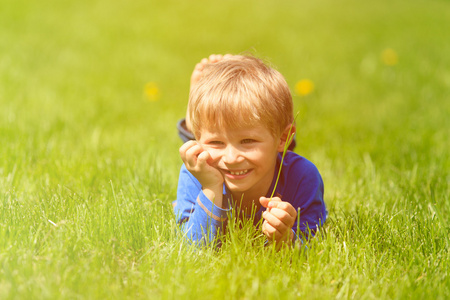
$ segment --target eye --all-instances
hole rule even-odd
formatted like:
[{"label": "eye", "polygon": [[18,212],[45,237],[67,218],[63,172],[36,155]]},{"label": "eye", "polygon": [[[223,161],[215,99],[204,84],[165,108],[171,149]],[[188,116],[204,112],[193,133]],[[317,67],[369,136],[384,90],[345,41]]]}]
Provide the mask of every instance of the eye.
[{"label": "eye", "polygon": [[223,142],[214,140],[213,141],[209,141],[208,144],[213,145],[223,145]]},{"label": "eye", "polygon": [[243,144],[247,144],[257,142],[253,139],[244,139],[240,142]]}]

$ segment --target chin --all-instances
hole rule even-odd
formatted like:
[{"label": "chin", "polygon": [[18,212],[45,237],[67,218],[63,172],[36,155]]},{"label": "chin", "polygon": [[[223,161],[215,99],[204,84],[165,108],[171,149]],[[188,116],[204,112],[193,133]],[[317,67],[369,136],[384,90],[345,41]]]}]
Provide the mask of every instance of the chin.
[{"label": "chin", "polygon": [[243,186],[239,186],[232,184],[226,183],[227,188],[232,192],[236,192],[245,193],[248,189],[248,187]]}]

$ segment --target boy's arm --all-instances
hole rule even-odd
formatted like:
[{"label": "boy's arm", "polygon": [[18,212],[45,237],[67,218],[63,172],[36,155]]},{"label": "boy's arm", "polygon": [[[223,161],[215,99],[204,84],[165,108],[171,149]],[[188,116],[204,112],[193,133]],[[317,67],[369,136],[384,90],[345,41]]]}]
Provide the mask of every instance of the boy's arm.
[{"label": "boy's arm", "polygon": [[316,232],[324,223],[327,217],[328,212],[327,212],[324,200],[324,186],[321,175],[315,166],[311,162],[309,166],[305,167],[308,171],[302,177],[292,198],[292,204],[298,213],[298,218],[294,224],[293,229],[295,233],[295,237],[300,239],[314,237]]},{"label": "boy's arm", "polygon": [[223,176],[219,171],[210,165],[211,156],[208,152],[204,150],[200,144],[195,141],[189,141],[180,147],[180,155],[184,163],[182,170],[180,174],[177,196],[176,213],[181,214],[180,220],[182,224],[182,228],[189,238],[195,241],[199,241],[207,237],[211,242],[222,228],[227,217],[228,208],[228,204],[223,196]]},{"label": "boy's arm", "polygon": [[[289,171],[282,176],[282,190],[277,191],[284,195],[283,200],[275,196],[269,203],[269,198],[262,197],[260,201],[263,207],[276,206],[277,210],[268,207],[267,212],[263,217],[265,221],[263,224],[263,231],[269,239],[272,237],[271,232],[275,232],[275,239],[278,240],[283,237],[283,241],[289,241],[305,237],[313,237],[318,227],[323,225],[327,216],[327,212],[323,198],[324,192],[323,181],[316,167],[310,162],[303,158],[296,157]],[[292,215],[295,211],[295,217]],[[290,232],[286,229],[289,228]]]},{"label": "boy's arm", "polygon": [[210,165],[212,159],[208,151],[204,150],[202,146],[196,141],[188,141],[180,147],[179,152],[182,159],[185,164],[186,168],[200,183],[204,194],[216,205],[223,208],[227,206],[223,198],[223,184],[224,180],[220,171]]},{"label": "boy's arm", "polygon": [[183,165],[180,172],[177,193],[177,199],[174,203],[174,212],[176,216],[176,220],[179,224],[185,236],[189,239],[195,242],[211,242],[222,231],[225,226],[229,209],[223,209],[216,206],[206,196],[202,190],[201,185],[195,177],[186,169],[185,165]]}]

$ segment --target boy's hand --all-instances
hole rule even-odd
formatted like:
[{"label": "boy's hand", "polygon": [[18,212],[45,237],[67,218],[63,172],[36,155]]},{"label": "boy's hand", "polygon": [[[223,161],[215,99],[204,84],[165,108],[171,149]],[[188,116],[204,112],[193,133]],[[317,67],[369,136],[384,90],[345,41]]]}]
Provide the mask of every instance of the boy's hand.
[{"label": "boy's hand", "polygon": [[269,241],[275,241],[281,245],[280,241],[281,242],[288,242],[292,241],[294,233],[292,232],[292,228],[297,217],[297,212],[293,206],[290,203],[283,201],[278,197],[273,197],[272,199],[264,197],[262,197],[258,200],[260,200],[261,205],[267,209],[262,215],[265,221],[263,222],[262,229],[263,233],[265,234]]},{"label": "boy's hand", "polygon": [[[220,171],[212,166],[212,159],[209,153],[205,150],[202,147],[197,141],[188,141],[180,147],[179,152],[182,159],[186,167],[191,174],[195,176],[202,186],[206,196],[215,202],[218,201],[222,201],[223,184],[224,180],[223,176]],[[216,205],[222,206],[221,203],[216,203]]]}]

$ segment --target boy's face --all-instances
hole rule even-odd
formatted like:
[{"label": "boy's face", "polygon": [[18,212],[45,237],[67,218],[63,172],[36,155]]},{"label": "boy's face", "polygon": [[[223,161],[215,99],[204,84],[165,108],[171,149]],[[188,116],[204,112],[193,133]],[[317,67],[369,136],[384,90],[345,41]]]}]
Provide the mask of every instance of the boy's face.
[{"label": "boy's face", "polygon": [[272,182],[275,169],[277,153],[283,150],[281,143],[281,139],[273,136],[267,128],[260,123],[255,126],[233,129],[202,129],[199,141],[203,148],[210,153],[212,159],[209,163],[220,171],[224,177],[224,181],[227,186],[232,192],[241,193],[246,193],[250,195],[256,195],[265,196]]}]

